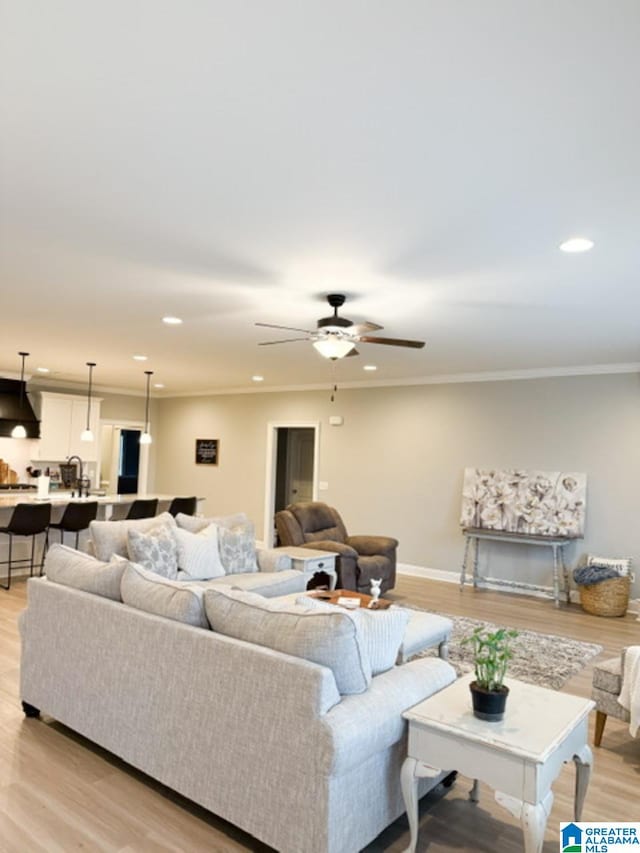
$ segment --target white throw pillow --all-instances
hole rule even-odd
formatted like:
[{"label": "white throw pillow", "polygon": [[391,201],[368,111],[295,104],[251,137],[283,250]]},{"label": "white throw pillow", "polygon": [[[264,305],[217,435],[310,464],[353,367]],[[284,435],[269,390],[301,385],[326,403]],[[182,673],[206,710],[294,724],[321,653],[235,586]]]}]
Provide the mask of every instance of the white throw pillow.
[{"label": "white throw pillow", "polygon": [[127,562],[121,582],[121,594],[124,604],[146,612],[198,627],[208,628],[208,622],[204,611],[203,600],[204,589],[196,584],[167,579],[136,564]]},{"label": "white throw pillow", "polygon": [[174,532],[170,527],[160,526],[146,532],[133,529],[128,530],[127,537],[128,556],[130,560],[163,577],[176,579],[178,570],[178,550]]},{"label": "white throw pillow", "polygon": [[364,692],[371,683],[371,668],[353,614],[337,607],[326,613],[301,607],[293,603],[285,607],[276,599],[268,599],[256,594],[217,587],[206,590],[204,595],[206,615],[213,630],[231,637],[260,645],[328,667],[332,670],[339,692],[344,695]]},{"label": "white throw pillow", "polygon": [[[370,610],[366,608],[358,608],[351,612],[354,616],[363,645],[369,658],[373,677],[392,668],[396,663],[398,652],[402,643],[409,620],[409,612],[403,608],[390,607],[382,610]],[[295,603],[308,609],[320,610],[325,612],[335,610],[337,606],[310,596],[299,596]]]},{"label": "white throw pillow", "polygon": [[224,576],[225,571],[220,559],[218,547],[218,529],[215,524],[211,524],[199,533],[194,533],[178,527],[174,532],[177,544],[177,560],[179,569],[187,574],[193,579],[207,579]]}]

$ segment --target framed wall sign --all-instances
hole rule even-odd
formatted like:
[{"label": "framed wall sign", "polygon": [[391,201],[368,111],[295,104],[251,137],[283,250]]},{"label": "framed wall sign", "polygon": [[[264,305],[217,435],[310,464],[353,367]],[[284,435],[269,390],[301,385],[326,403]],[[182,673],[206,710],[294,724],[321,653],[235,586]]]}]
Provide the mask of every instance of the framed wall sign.
[{"label": "framed wall sign", "polygon": [[195,464],[217,465],[218,461],[219,439],[196,439],[195,450]]}]

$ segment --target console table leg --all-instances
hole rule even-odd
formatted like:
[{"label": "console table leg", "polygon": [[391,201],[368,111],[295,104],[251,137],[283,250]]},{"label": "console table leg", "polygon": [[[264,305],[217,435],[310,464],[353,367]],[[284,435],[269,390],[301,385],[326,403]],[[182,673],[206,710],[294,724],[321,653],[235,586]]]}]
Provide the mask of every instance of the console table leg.
[{"label": "console table leg", "polygon": [[559,607],[560,603],[559,598],[559,582],[558,549],[558,545],[554,544],[552,545],[553,555],[553,593],[555,606]]},{"label": "console table leg", "polygon": [[574,801],[574,821],[580,821],[584,802],[589,783],[592,763],[592,752],[589,746],[585,745],[573,758],[576,768],[575,800]]},{"label": "console table leg", "polygon": [[463,560],[461,568],[460,583],[460,588],[463,589],[466,581],[466,571],[468,559],[468,554],[470,542],[469,536],[465,536],[465,546]]},{"label": "console table leg", "polygon": [[564,554],[564,547],[560,546],[560,557],[563,575],[564,587],[566,602],[568,605],[570,602],[570,591],[569,574],[568,570],[566,566]]},{"label": "console table leg", "polygon": [[478,583],[478,573],[479,551],[479,538],[475,537],[474,557],[473,564],[473,587],[477,589]]}]

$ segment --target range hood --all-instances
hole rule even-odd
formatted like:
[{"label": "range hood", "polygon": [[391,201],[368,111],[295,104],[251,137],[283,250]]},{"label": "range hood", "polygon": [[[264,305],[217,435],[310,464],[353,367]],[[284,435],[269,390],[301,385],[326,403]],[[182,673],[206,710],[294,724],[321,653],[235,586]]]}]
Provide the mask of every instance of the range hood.
[{"label": "range hood", "polygon": [[19,380],[0,378],[0,437],[11,437],[11,432],[16,425],[21,424],[25,427],[27,438],[40,438],[40,423],[36,417],[26,392],[26,382],[24,385],[21,405],[20,389],[23,384]]}]

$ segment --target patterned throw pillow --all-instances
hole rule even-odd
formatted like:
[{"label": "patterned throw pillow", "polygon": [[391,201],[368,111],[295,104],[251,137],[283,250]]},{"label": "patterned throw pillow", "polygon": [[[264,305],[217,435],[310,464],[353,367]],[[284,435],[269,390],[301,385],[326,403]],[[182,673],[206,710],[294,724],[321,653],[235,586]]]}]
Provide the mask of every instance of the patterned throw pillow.
[{"label": "patterned throw pillow", "polygon": [[127,537],[128,556],[130,560],[141,565],[146,569],[166,578],[176,579],[178,570],[178,551],[175,536],[171,528],[161,526],[146,532],[142,532],[135,529],[128,530]]},{"label": "patterned throw pillow", "polygon": [[253,524],[249,522],[229,529],[222,527],[218,527],[218,539],[220,558],[226,574],[253,572],[258,570],[256,559],[255,532]]},{"label": "patterned throw pillow", "polygon": [[620,576],[624,576],[630,574],[631,562],[631,558],[607,558],[589,554],[587,564],[589,567],[593,567],[609,569],[614,571]]}]

